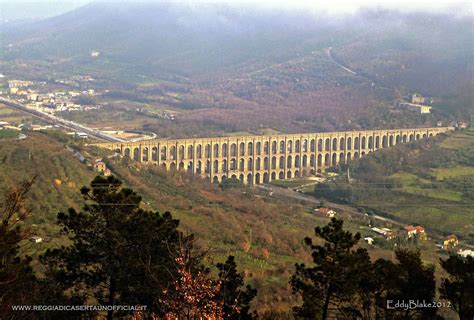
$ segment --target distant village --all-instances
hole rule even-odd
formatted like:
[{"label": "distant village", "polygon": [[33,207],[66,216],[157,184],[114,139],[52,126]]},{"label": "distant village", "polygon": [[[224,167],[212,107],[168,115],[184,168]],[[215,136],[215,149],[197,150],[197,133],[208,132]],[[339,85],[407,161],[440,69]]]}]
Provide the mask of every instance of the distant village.
[{"label": "distant village", "polygon": [[[94,97],[96,94],[93,88],[81,91],[50,91],[38,89],[43,87],[45,83],[36,83],[32,81],[20,80],[8,80],[8,92],[1,92],[1,94],[6,96],[8,95],[29,108],[42,112],[52,114],[57,112],[72,111],[81,111],[96,110],[102,107],[99,105],[84,105],[77,103],[78,97]],[[76,79],[74,80],[89,81],[93,81],[93,78],[89,76],[81,76],[80,79]],[[58,83],[67,84],[66,81],[59,80]]]}]

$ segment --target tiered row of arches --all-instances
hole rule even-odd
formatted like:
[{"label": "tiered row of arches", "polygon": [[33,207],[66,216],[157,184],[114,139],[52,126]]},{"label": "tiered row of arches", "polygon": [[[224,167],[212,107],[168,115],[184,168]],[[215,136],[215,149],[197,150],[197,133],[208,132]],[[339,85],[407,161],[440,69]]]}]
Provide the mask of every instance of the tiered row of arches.
[{"label": "tiered row of arches", "polygon": [[134,143],[107,144],[108,147],[123,155],[144,163],[150,163],[160,165],[168,170],[185,170],[191,173],[206,177],[213,181],[221,182],[229,178],[236,178],[246,183],[259,183],[282,179],[287,179],[324,172],[329,167],[362,157],[371,152],[398,144],[429,137],[452,129],[450,128],[429,128],[427,129],[415,129],[338,132],[315,134],[297,134],[277,136],[254,136],[195,139],[165,140],[152,140]]}]

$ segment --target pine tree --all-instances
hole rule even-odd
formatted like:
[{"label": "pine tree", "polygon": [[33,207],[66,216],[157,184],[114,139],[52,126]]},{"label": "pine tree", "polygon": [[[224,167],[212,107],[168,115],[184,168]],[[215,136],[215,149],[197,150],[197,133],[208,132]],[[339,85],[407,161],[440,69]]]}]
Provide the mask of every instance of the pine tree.
[{"label": "pine tree", "polygon": [[229,256],[225,263],[218,263],[217,267],[219,271],[219,278],[221,282],[221,287],[219,295],[224,301],[223,311],[226,319],[229,320],[247,320],[256,319],[256,313],[250,313],[250,306],[251,302],[255,297],[258,291],[249,285],[245,286],[243,277],[237,270],[237,266],[235,262],[235,258],[233,256]]},{"label": "pine tree", "polygon": [[446,278],[443,278],[440,290],[441,297],[450,301],[454,310],[459,314],[460,320],[470,319],[474,319],[474,258],[470,256],[463,258],[456,255],[451,255],[448,259],[444,260],[441,259],[441,267],[450,275]]},{"label": "pine tree", "polygon": [[356,294],[361,280],[358,266],[371,264],[367,253],[364,249],[352,250],[360,238],[360,233],[353,235],[349,232],[343,230],[343,221],[333,218],[327,226],[315,228],[315,234],[326,242],[322,245],[314,245],[312,239],[308,237],[305,241],[312,251],[313,266],[307,267],[303,264],[296,264],[296,271],[291,280],[291,284],[294,292],[302,295],[303,305],[294,309],[295,315],[307,319],[325,319],[336,316],[360,316],[361,312],[352,304],[352,298]]},{"label": "pine tree", "polygon": [[[376,275],[379,282],[378,299],[378,303],[379,311],[384,314],[384,317],[390,319],[436,319],[437,308],[408,308],[405,310],[402,308],[393,308],[394,303],[403,301],[408,304],[410,301],[431,303],[435,296],[436,285],[434,275],[434,266],[430,265],[424,265],[421,259],[419,251],[410,251],[405,249],[395,250],[396,259],[396,263],[380,259],[375,263]],[[389,303],[392,308],[387,307]]]},{"label": "pine tree", "polygon": [[[151,312],[157,307],[154,303],[173,279],[169,271],[174,263],[172,253],[177,249],[179,234],[176,229],[179,222],[173,219],[168,212],[162,215],[157,212],[143,210],[140,206],[142,198],[132,190],[122,187],[121,181],[112,176],[106,178],[98,176],[91,183],[91,188],[83,187],[81,192],[86,202],[82,212],[78,212],[71,207],[67,213],[58,213],[58,222],[63,228],[63,232],[70,237],[72,245],[48,251],[42,259],[54,276],[54,280],[61,284],[64,290],[84,293],[95,298],[98,303],[108,305],[146,305]],[[113,320],[114,312],[108,311],[107,318]]]},{"label": "pine tree", "polygon": [[[426,265],[421,261],[420,251],[398,250],[395,252],[398,263],[397,264],[399,269],[398,274],[398,291],[396,295],[396,299],[401,300],[410,300],[431,302],[434,300],[436,288],[436,284],[434,276],[434,266],[430,265]],[[420,317],[424,319],[432,319],[436,318],[437,308],[419,308],[412,311],[410,310],[405,311],[405,319],[417,317]]]}]

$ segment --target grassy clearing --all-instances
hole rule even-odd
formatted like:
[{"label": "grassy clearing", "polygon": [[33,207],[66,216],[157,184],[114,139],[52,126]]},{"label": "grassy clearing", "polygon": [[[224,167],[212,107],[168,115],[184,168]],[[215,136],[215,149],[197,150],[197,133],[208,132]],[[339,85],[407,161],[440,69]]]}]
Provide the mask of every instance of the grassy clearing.
[{"label": "grassy clearing", "polygon": [[448,201],[438,199],[428,196],[418,195],[400,192],[397,192],[382,199],[371,199],[359,204],[384,211],[401,218],[412,223],[419,224],[446,233],[457,233],[467,239],[473,231],[474,221],[473,208],[462,203]]},{"label": "grassy clearing", "polygon": [[436,180],[441,181],[449,177],[460,177],[468,175],[474,175],[474,167],[460,166],[455,166],[457,167],[447,168],[438,168],[432,169],[433,174],[436,178]]},{"label": "grassy clearing", "polygon": [[429,197],[437,199],[452,201],[461,201],[462,197],[463,197],[462,193],[445,188],[433,188],[424,186],[427,184],[431,184],[431,181],[419,177],[413,174],[408,173],[404,172],[400,172],[390,176],[393,178],[402,183],[402,187],[397,190],[404,192],[415,195],[420,195],[425,197]]},{"label": "grassy clearing", "polygon": [[7,108],[0,108],[0,116],[6,116],[11,115],[15,113],[15,111]]},{"label": "grassy clearing", "polygon": [[454,134],[450,136],[440,143],[440,146],[447,149],[458,149],[469,146],[474,144],[474,130],[470,130],[461,132]]},{"label": "grassy clearing", "polygon": [[0,139],[13,139],[17,137],[18,137],[19,133],[20,132],[12,130],[8,130],[4,129],[6,130],[0,130]]},{"label": "grassy clearing", "polygon": [[9,108],[1,104],[0,105],[0,120],[15,124],[18,123],[29,121],[31,121],[31,117],[25,114],[15,110]]},{"label": "grassy clearing", "polygon": [[[306,184],[310,183],[312,181],[305,179],[293,179],[291,180],[275,180],[271,182],[271,184],[276,186],[286,188],[290,188],[290,189],[299,187]],[[313,189],[315,188],[313,187],[312,187]]]}]

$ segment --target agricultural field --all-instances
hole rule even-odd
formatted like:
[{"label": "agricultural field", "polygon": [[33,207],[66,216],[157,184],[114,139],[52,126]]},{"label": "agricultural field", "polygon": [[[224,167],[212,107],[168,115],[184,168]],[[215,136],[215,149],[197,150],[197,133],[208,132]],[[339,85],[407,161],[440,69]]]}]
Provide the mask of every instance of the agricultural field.
[{"label": "agricultural field", "polygon": [[[456,132],[443,140],[430,151],[424,151],[450,154],[449,151],[455,151],[452,158],[441,164],[427,163],[420,163],[414,166],[408,166],[405,171],[401,170],[389,176],[398,183],[391,193],[385,194],[383,199],[371,198],[362,201],[357,204],[378,209],[400,218],[405,221],[422,225],[445,234],[454,233],[469,243],[474,244],[474,200],[472,196],[474,192],[474,132],[472,131]],[[417,170],[417,166],[426,166],[421,170]],[[417,159],[424,159],[422,153]]]},{"label": "agricultural field", "polygon": [[30,122],[31,122],[31,117],[25,114],[7,107],[5,106],[6,105],[0,104],[0,121],[5,121],[11,124],[17,125],[21,123]]}]

